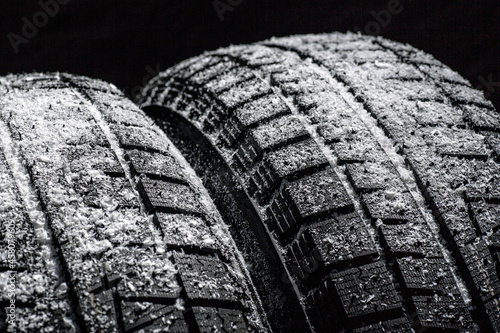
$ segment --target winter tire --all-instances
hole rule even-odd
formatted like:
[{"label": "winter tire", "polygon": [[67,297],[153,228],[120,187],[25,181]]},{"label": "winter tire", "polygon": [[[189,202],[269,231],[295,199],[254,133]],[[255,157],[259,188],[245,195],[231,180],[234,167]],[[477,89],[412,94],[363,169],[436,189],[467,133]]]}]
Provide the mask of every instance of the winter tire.
[{"label": "winter tire", "polygon": [[1,291],[0,332],[155,332],[268,331],[268,325],[248,272],[227,228],[199,179],[160,129],[113,86],[97,80],[57,73],[10,76],[0,79],[0,284]]},{"label": "winter tire", "polygon": [[[152,79],[143,91],[141,106],[163,129],[199,174],[227,223],[238,246],[253,267],[250,272],[274,330],[348,331],[352,332],[493,331],[500,332],[500,116],[489,101],[459,75],[429,55],[407,45],[352,33],[336,33],[271,39],[257,44],[220,49],[183,62]],[[262,252],[253,256],[249,253],[255,239]],[[269,268],[269,275],[263,275],[257,266]],[[271,294],[269,284],[279,286],[278,292]],[[278,313],[282,310],[291,314],[285,318]]]}]

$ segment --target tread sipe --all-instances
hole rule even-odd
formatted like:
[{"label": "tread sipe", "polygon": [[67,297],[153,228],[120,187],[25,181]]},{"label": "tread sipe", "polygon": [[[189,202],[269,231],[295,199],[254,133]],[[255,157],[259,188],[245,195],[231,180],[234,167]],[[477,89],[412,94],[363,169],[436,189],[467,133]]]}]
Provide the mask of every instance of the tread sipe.
[{"label": "tread sipe", "polygon": [[[179,64],[151,80],[142,93],[142,107],[164,129],[202,178],[223,216],[233,216],[235,206],[246,221],[227,219],[238,245],[244,248],[247,240],[238,235],[238,225],[249,225],[255,239],[263,246],[283,292],[274,299],[263,296],[263,302],[294,307],[292,323],[314,331],[385,332],[431,331],[500,332],[500,115],[488,101],[463,78],[430,56],[407,45],[352,33],[335,33],[273,39],[247,46],[234,46],[207,53]],[[252,276],[261,295],[266,292],[265,282],[258,276]],[[270,317],[271,325],[279,331],[282,324]],[[229,195],[237,205],[225,207]]]},{"label": "tread sipe", "polygon": [[[140,110],[112,85],[97,80],[57,73],[10,76],[0,79],[0,305],[0,332],[154,332],[267,331],[268,325],[241,256],[213,203],[194,172],[158,127]],[[16,319],[9,317],[10,295],[7,282],[11,276],[15,277],[14,289]],[[9,258],[8,249],[11,242],[15,244],[15,258]]]}]

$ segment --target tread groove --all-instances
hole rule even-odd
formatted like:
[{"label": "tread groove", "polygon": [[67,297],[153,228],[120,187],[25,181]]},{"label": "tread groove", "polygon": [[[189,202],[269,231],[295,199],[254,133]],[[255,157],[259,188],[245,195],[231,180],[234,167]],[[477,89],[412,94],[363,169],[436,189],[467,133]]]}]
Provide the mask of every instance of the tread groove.
[{"label": "tread groove", "polygon": [[[50,220],[45,211],[44,206],[39,193],[33,185],[32,176],[24,162],[21,154],[13,143],[11,136],[11,132],[0,113],[0,152],[4,158],[10,173],[12,175],[18,194],[24,202],[25,207],[31,207],[27,213],[29,217],[29,223],[33,223],[33,229],[39,245],[43,245],[48,247],[48,253],[44,251],[43,259],[43,263],[47,268],[52,267],[49,272],[57,277],[58,282],[65,283],[70,286],[68,292],[69,304],[77,318],[67,318],[73,327],[77,328],[84,332],[86,331],[82,318],[73,310],[77,308],[76,298],[72,283],[63,272],[63,260],[60,255],[60,249],[58,249],[58,243],[50,224]],[[21,302],[17,301],[19,306],[28,305],[31,303]]]}]

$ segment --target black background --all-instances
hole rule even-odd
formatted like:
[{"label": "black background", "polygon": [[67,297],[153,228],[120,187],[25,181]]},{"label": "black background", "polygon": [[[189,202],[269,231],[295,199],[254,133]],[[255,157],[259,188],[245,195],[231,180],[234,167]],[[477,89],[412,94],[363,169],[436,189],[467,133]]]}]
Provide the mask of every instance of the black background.
[{"label": "black background", "polygon": [[[180,1],[90,1],[68,0],[68,4],[60,5],[57,13],[38,28],[38,32],[15,52],[8,38],[9,32],[22,36],[23,16],[31,23],[34,15],[42,9],[37,1],[6,0],[0,6],[0,74],[40,71],[64,71],[103,79],[113,83],[130,95],[137,92],[140,86],[159,70],[163,70],[182,60],[219,47],[233,44],[250,43],[271,37],[303,33],[314,33],[360,29],[365,33],[367,24],[373,29],[374,14],[388,8],[389,0],[316,1],[312,0],[266,1],[243,0],[224,13],[222,21],[214,8],[214,0]],[[471,81],[473,85],[484,90],[500,110],[500,1],[475,1],[399,0],[403,10],[393,16],[388,24],[380,25],[380,35],[398,41],[408,43],[431,54]],[[490,77],[495,84],[489,87],[483,83]],[[223,3],[237,3],[241,0],[219,0]]]}]

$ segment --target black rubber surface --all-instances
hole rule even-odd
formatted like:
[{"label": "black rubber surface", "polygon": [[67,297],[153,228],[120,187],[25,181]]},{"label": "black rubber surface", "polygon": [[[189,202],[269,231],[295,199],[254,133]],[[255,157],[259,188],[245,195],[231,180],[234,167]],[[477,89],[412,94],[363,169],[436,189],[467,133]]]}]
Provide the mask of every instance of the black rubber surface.
[{"label": "black rubber surface", "polygon": [[[112,85],[95,80],[58,73],[11,76],[0,79],[0,274],[2,285],[0,296],[0,332],[151,332],[268,331],[268,325],[243,260],[217,210],[194,172],[158,127]],[[15,276],[16,320],[9,319],[10,293],[4,292],[9,276]],[[15,258],[9,258],[8,251],[12,238],[15,246]]]},{"label": "black rubber surface", "polygon": [[[464,79],[430,56],[409,46],[363,35],[335,33],[274,39],[248,46],[236,46],[207,53],[179,64],[150,81],[143,92],[142,106],[174,141],[205,182],[223,215],[228,214],[218,197],[232,195],[241,212],[255,210],[247,222],[254,230],[254,237],[262,244],[272,241],[270,262],[279,257],[284,267],[275,267],[274,274],[284,273],[291,281],[284,299],[300,302],[299,314],[310,324],[310,329],[323,332],[340,331],[370,332],[395,331],[500,331],[499,227],[500,181],[500,116],[490,103]],[[212,188],[207,170],[216,170],[229,180],[220,188]],[[208,146],[212,147],[209,155],[194,151]],[[271,323],[278,331],[281,324],[271,319]],[[241,248],[246,242],[234,238]],[[236,221],[227,221],[235,231]]]}]

